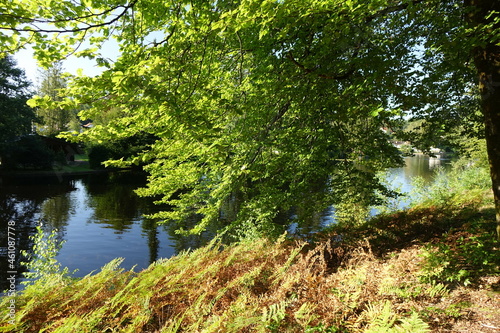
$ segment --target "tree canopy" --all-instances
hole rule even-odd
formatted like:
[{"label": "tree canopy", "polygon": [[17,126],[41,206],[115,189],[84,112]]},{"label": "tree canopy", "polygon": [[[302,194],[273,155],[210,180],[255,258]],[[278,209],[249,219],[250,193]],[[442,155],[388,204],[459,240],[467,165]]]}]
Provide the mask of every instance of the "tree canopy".
[{"label": "tree canopy", "polygon": [[[36,111],[40,120],[37,126],[37,132],[46,136],[53,136],[58,134],[61,132],[69,130],[71,121],[74,115],[72,110],[57,108],[38,108]],[[63,69],[62,62],[55,62],[46,69],[39,70],[40,82],[36,93],[41,97],[45,96],[52,101],[60,101],[64,98],[60,94],[66,86],[66,80],[63,75]]]},{"label": "tree canopy", "polygon": [[[469,134],[476,125],[480,106],[474,58],[486,45],[499,45],[498,9],[489,1],[395,0],[208,1],[106,0],[49,2],[43,0],[26,3],[17,0],[1,3],[0,30],[5,52],[31,43],[39,62],[46,64],[71,54],[92,59],[103,69],[102,74],[93,78],[80,75],[70,80],[64,102],[38,98],[33,101],[37,106],[76,108],[89,105],[79,116],[92,119],[104,112],[120,110],[122,117],[108,124],[97,124],[80,137],[104,141],[144,134],[155,136],[155,141],[132,159],[115,163],[145,163],[150,176],[148,186],[140,191],[174,207],[158,216],[172,221],[201,214],[201,223],[191,231],[200,232],[212,221],[220,219],[220,207],[236,196],[240,205],[234,225],[270,225],[277,213],[301,207],[299,219],[307,219],[322,207],[347,201],[368,204],[376,202],[377,194],[391,195],[376,179],[375,171],[402,164],[401,156],[389,142],[383,128],[396,128],[400,119],[411,117],[425,118],[430,132],[445,131],[460,126]],[[101,53],[102,43],[112,38],[119,44],[121,55],[114,62]],[[477,15],[476,7],[484,11]]]},{"label": "tree canopy", "polygon": [[24,72],[18,68],[12,57],[8,56],[0,57],[0,152],[2,152],[6,145],[22,135],[30,133],[32,128],[32,121],[36,118],[33,110],[26,104],[31,95],[29,88],[31,84],[26,78]]}]

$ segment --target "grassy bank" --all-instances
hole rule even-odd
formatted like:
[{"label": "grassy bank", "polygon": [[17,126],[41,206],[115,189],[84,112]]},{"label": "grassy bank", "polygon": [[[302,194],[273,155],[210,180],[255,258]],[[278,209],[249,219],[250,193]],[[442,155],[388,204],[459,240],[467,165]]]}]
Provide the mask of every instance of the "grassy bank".
[{"label": "grassy bank", "polygon": [[489,193],[482,191],[446,191],[440,194],[451,197],[437,205],[428,200],[408,210],[378,216],[359,226],[336,226],[308,241],[283,237],[277,241],[259,239],[226,246],[215,241],[209,246],[159,262],[136,274],[119,268],[120,259],[113,261],[96,274],[75,280],[58,273],[45,276],[16,297],[16,325],[9,325],[7,309],[9,299],[4,299],[1,305],[3,321],[0,332],[498,332],[500,328],[500,257],[492,207],[486,204]]},{"label": "grassy bank", "polygon": [[65,164],[54,164],[52,168],[46,170],[44,169],[40,170],[30,169],[8,170],[4,170],[0,169],[0,175],[19,177],[54,176],[59,177],[64,176],[79,175],[83,175],[87,174],[96,173],[108,172],[110,169],[94,169],[90,167],[87,155],[76,155],[74,161],[70,161]]}]

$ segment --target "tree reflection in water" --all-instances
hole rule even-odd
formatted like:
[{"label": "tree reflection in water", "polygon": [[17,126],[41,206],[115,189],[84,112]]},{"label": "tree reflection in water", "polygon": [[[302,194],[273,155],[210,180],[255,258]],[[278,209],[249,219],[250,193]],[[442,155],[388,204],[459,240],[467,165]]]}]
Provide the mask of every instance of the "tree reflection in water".
[{"label": "tree reflection in water", "polygon": [[[9,221],[16,222],[16,263],[18,283],[25,269],[20,263],[26,259],[19,256],[22,250],[32,253],[33,244],[29,237],[35,233],[36,226],[42,223],[44,231],[48,234],[54,229],[58,230],[57,241],[66,241],[58,256],[64,266],[68,266],[71,270],[80,269],[77,276],[83,276],[99,268],[115,257],[125,257],[126,270],[136,265],[138,269],[145,268],[160,257],[169,257],[183,250],[199,247],[207,242],[214,234],[206,234],[185,237],[174,232],[179,226],[175,224],[161,225],[154,220],[145,218],[143,214],[150,214],[166,208],[155,205],[152,198],[140,198],[134,193],[135,189],[145,184],[145,176],[140,174],[124,173],[111,173],[72,177],[62,177],[2,178],[0,189],[0,287],[3,291],[9,287],[6,277],[8,271],[7,250],[7,226]],[[186,220],[186,227],[195,222]]]},{"label": "tree reflection in water", "polygon": [[[43,216],[50,216],[43,227],[49,231],[54,228],[59,229],[58,240],[62,242],[63,234],[62,230],[68,219],[68,208],[71,204],[67,196],[68,192],[74,190],[73,182],[69,180],[61,182],[56,177],[42,178],[1,178],[0,195],[0,272],[5,275],[7,271],[12,271],[7,260],[8,249],[7,245],[8,237],[8,222],[12,220],[15,224],[16,259],[14,264],[18,282],[22,277],[22,273],[27,269],[20,263],[27,259],[20,256],[22,251],[32,252],[33,243],[30,238],[34,233],[39,221],[43,221]],[[0,288],[5,291],[8,287],[5,276],[0,275]],[[43,191],[35,190],[32,184],[36,184],[35,188],[43,188]]]}]

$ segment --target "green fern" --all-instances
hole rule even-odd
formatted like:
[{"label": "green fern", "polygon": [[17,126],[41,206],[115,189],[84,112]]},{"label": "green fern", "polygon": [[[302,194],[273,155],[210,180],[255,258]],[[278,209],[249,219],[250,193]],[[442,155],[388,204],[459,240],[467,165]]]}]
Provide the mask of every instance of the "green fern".
[{"label": "green fern", "polygon": [[393,311],[391,303],[388,301],[386,301],[381,308],[378,304],[374,305],[370,303],[365,311],[365,316],[371,321],[368,328],[365,332],[375,333],[376,332],[386,332],[393,326],[397,319],[397,315]]},{"label": "green fern", "polygon": [[430,331],[428,325],[420,318],[416,312],[414,312],[408,317],[399,318],[399,317],[393,310],[392,305],[388,300],[381,306],[369,304],[368,308],[365,312],[365,315],[372,321],[364,332],[367,333],[425,333]]},{"label": "green fern", "polygon": [[315,319],[319,317],[313,313],[317,306],[305,301],[301,306],[294,314],[295,318],[300,325],[305,328],[306,327]]},{"label": "green fern", "polygon": [[430,331],[428,324],[421,319],[415,311],[408,317],[400,319],[401,324],[394,328],[394,332],[401,333],[405,332],[412,333],[425,333]]},{"label": "green fern", "polygon": [[283,300],[282,302],[273,304],[268,307],[264,308],[262,317],[262,321],[266,324],[267,328],[274,330],[278,328],[280,324],[286,316],[286,310],[287,302]]},{"label": "green fern", "polygon": [[441,283],[437,283],[439,284],[432,284],[428,289],[427,287],[426,293],[431,297],[445,296],[448,295],[449,291],[447,287],[443,284]]}]

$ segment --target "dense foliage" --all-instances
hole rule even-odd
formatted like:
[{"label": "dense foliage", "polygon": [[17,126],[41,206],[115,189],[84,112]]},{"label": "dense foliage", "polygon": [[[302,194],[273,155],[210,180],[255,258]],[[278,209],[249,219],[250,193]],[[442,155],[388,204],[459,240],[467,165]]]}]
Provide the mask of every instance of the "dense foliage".
[{"label": "dense foliage", "polygon": [[46,144],[36,135],[26,135],[10,142],[2,151],[2,155],[3,159],[2,164],[2,168],[8,170],[18,169],[38,170],[51,169],[54,161],[57,159],[56,153],[48,148]]},{"label": "dense foliage", "polygon": [[10,56],[0,57],[0,154],[20,136],[30,133],[32,128],[32,122],[35,118],[34,112],[26,103],[31,96],[29,88],[30,84],[26,78],[23,71],[16,67],[15,61]]},{"label": "dense foliage", "polygon": [[[388,142],[387,129],[398,129],[398,120],[411,115],[427,119],[424,137],[438,136],[459,125],[469,134],[475,126],[479,107],[471,58],[477,59],[480,49],[498,41],[496,12],[479,0],[469,3],[483,10],[478,14],[457,0],[289,1],[179,1],[103,0],[47,2],[47,6],[17,1],[2,3],[0,19],[1,38],[10,48],[32,43],[39,61],[46,64],[70,54],[94,59],[104,72],[95,78],[80,76],[73,78],[65,95],[70,97],[60,102],[39,98],[32,102],[42,108],[91,106],[79,114],[82,118],[96,119],[100,114],[119,111],[122,116],[107,124],[97,124],[79,137],[103,142],[132,137],[143,133],[156,137],[155,141],[131,158],[118,160],[115,164],[145,163],[150,176],[148,187],[140,190],[143,195],[160,196],[159,201],[174,206],[173,210],[157,215],[163,219],[178,220],[197,213],[204,217],[193,231],[199,232],[219,217],[220,208],[236,194],[241,204],[234,225],[245,223],[244,230],[269,225],[277,214],[296,208],[301,212],[297,218],[302,221],[328,205],[349,201],[364,205],[375,203],[374,191],[391,195],[378,182],[374,172],[401,163],[399,152]],[[108,38],[118,43],[122,55],[111,61],[100,50]],[[428,147],[433,141],[428,139],[421,144]]]}]

